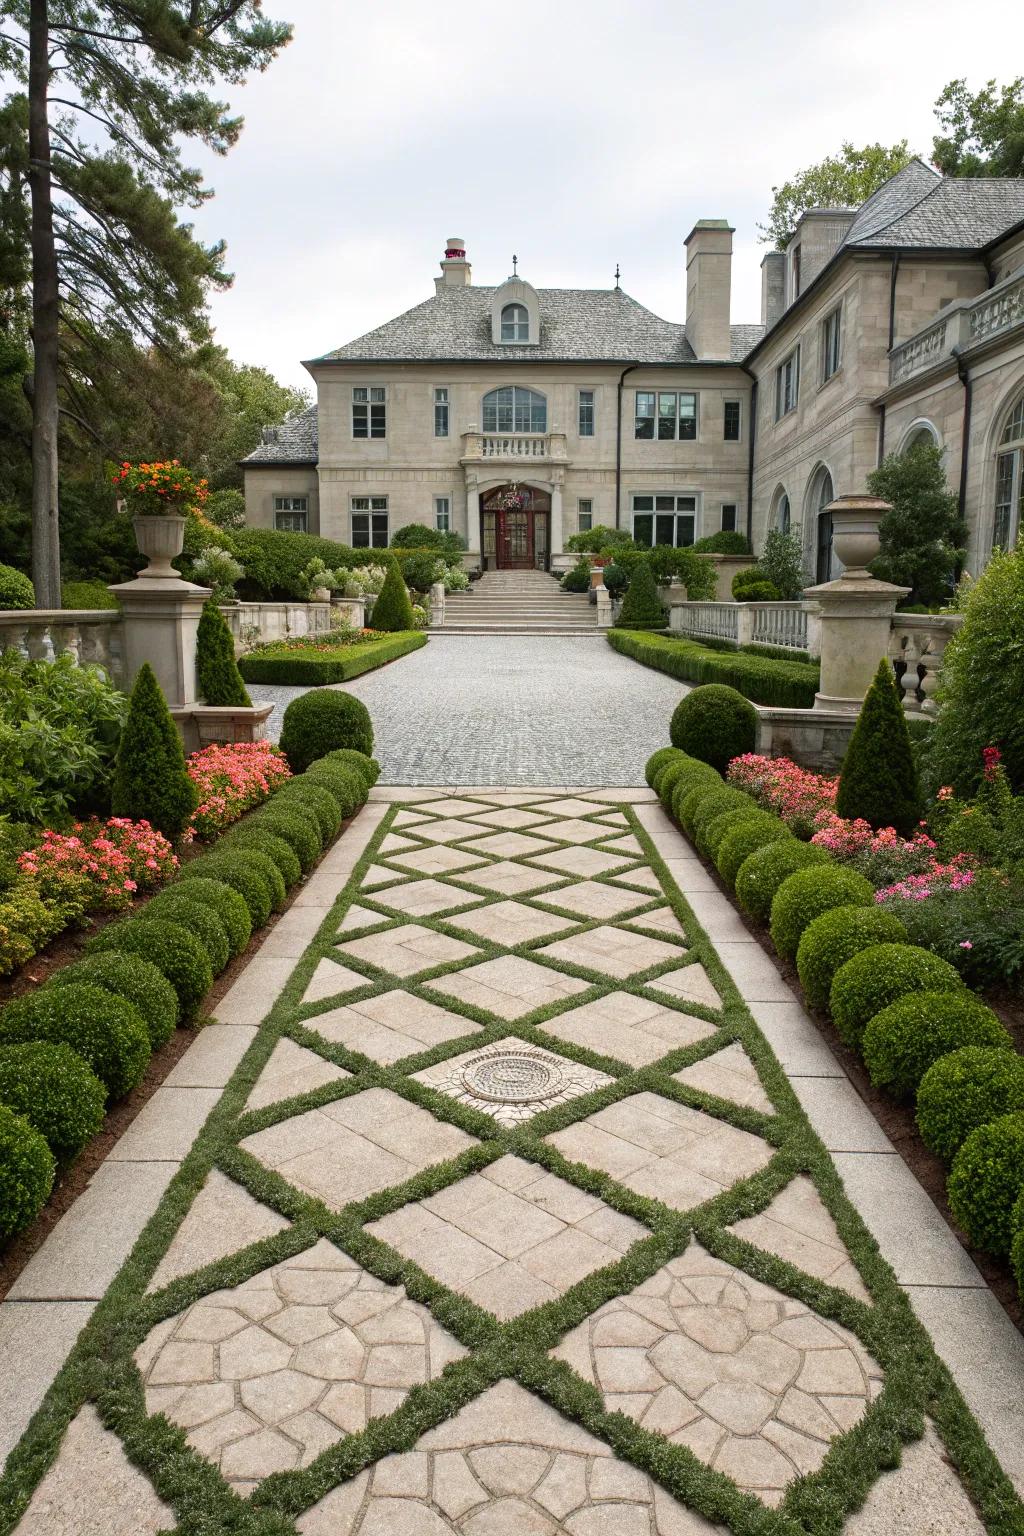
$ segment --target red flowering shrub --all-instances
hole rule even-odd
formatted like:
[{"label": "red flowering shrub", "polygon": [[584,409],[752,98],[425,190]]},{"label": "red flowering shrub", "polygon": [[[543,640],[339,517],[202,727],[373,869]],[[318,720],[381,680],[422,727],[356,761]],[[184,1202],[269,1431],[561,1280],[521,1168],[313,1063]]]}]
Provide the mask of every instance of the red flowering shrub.
[{"label": "red flowering shrub", "polygon": [[283,755],[270,742],[260,741],[251,743],[214,744],[192,755],[186,763],[188,775],[198,789],[199,803],[190,823],[192,834],[206,840],[212,838],[219,830],[237,820],[248,810],[264,801],[292,775]]},{"label": "red flowering shrub", "polygon": [[114,488],[128,499],[134,512],[160,515],[176,509],[201,508],[209,496],[208,484],[205,478],[196,479],[192,472],[176,460],[133,463],[125,461],[115,470],[111,477]]},{"label": "red flowering shrub", "polygon": [[814,773],[783,757],[773,758],[748,752],[731,760],[727,773],[727,783],[750,794],[761,807],[778,815],[798,836],[809,837],[817,824],[817,818],[823,813],[833,813],[839,780]]}]

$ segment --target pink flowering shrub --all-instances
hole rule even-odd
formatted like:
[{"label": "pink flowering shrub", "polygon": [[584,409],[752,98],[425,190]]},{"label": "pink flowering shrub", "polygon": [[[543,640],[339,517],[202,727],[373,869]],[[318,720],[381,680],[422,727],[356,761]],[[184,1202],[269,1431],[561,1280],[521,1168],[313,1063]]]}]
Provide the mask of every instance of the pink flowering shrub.
[{"label": "pink flowering shrub", "polygon": [[911,839],[903,839],[892,826],[875,831],[864,819],[847,820],[834,814],[821,813],[817,820],[817,829],[811,839],[812,844],[823,848],[832,858],[855,869],[877,887],[887,887],[905,879],[926,875],[934,867],[937,844],[920,827]]},{"label": "pink flowering shrub", "polygon": [[22,853],[17,860],[20,873],[34,881],[43,900],[56,900],[66,903],[73,892],[80,900],[82,911],[123,909],[129,906],[138,890],[163,882],[179,865],[168,840],[146,821],[134,822],[124,818],[113,818],[104,823],[94,818],[86,823],[76,823],[69,834],[47,829],[38,845]]},{"label": "pink flowering shrub", "polygon": [[833,814],[839,779],[814,773],[783,757],[775,758],[749,753],[735,758],[728,764],[727,783],[751,795],[761,807],[778,815],[797,836],[810,837],[821,813]]},{"label": "pink flowering shrub", "polygon": [[291,776],[286,760],[276,747],[264,741],[249,743],[215,744],[196,752],[187,761],[187,772],[199,791],[199,803],[191,819],[191,834],[207,841],[254,806],[265,800]]}]

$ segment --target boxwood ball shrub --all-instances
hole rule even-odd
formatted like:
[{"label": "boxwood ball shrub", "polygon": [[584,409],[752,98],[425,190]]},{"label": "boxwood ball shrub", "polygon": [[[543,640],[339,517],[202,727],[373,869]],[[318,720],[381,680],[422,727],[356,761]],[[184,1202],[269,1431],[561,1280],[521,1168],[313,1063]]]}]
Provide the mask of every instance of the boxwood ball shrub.
[{"label": "boxwood ball shrub", "polygon": [[879,944],[908,942],[905,928],[895,915],[878,907],[840,906],[814,919],[804,931],[797,950],[796,961],[799,978],[808,1003],[815,1008],[824,1010],[828,1005],[831,985],[837,971],[863,949]]},{"label": "boxwood ball shrub", "polygon": [[704,824],[699,845],[700,849],[717,866],[717,856],[720,845],[726,835],[740,825],[749,821],[752,816],[759,814],[756,807],[737,807],[721,813]]},{"label": "boxwood ball shrub", "polygon": [[846,1043],[857,1050],[861,1049],[865,1028],[874,1015],[903,997],[916,992],[967,994],[965,984],[953,966],[929,951],[911,945],[890,943],[870,946],[845,963],[835,974],[830,991],[829,1006],[837,1031]]},{"label": "boxwood ball shrub", "polygon": [[955,1049],[935,1060],[924,1074],[918,1086],[916,1109],[917,1125],[925,1144],[946,1163],[951,1162],[962,1144],[974,1129],[1008,1113],[1024,1111],[1024,1058],[1002,1044],[995,1046],[970,1045]]},{"label": "boxwood ball shrub", "polygon": [[342,818],[337,800],[323,784],[307,781],[306,775],[288,782],[274,795],[272,803],[275,807],[297,804],[309,810],[315,816],[323,848],[327,846],[338,833]]},{"label": "boxwood ball shrub", "polygon": [[353,766],[331,760],[332,755],[314,763],[301,777],[310,784],[327,790],[336,801],[341,819],[347,819],[355,814],[367,800],[368,790],[365,780]]},{"label": "boxwood ball shrub", "polygon": [[293,801],[285,805],[269,804],[256,812],[249,818],[249,825],[280,837],[291,846],[298,858],[303,871],[308,872],[322,852],[322,841],[316,816],[308,807]]},{"label": "boxwood ball shrub", "polygon": [[751,917],[764,924],[769,923],[772,903],[778,889],[789,876],[801,870],[831,863],[828,854],[818,846],[802,842],[794,837],[780,840],[749,855],[740,867],[735,880],[735,892],[739,905]]},{"label": "boxwood ball shrub", "polygon": [[111,1100],[122,1098],[141,1081],[151,1054],[149,1039],[142,1016],[130,1002],[95,985],[80,983],[59,988],[47,986],[10,1001],[0,1014],[0,1046],[45,1041],[67,1045],[86,1061],[105,1087]]},{"label": "boxwood ball shrub", "polygon": [[721,776],[709,765],[682,754],[680,760],[668,764],[659,775],[659,796],[664,807],[671,812],[683,792],[702,784],[709,789],[724,785]]},{"label": "boxwood ball shrub", "polygon": [[354,768],[364,781],[368,790],[376,784],[380,774],[380,764],[376,759],[359,750],[343,748],[333,750],[325,755],[324,762]]},{"label": "boxwood ball shrub", "polygon": [[863,1055],[873,1083],[901,1099],[913,1096],[928,1068],[949,1053],[968,1046],[1002,1048],[1012,1053],[1012,1043],[1004,1025],[982,1001],[968,992],[962,994],[924,991],[905,995],[872,1017],[863,1031]]},{"label": "boxwood ball shrub", "polygon": [[656,750],[649,758],[645,766],[645,777],[647,784],[657,792],[657,786],[656,779],[659,772],[672,761],[679,760],[687,754],[680,754],[679,749],[668,746]]},{"label": "boxwood ball shrub", "polygon": [[280,743],[294,774],[302,773],[313,762],[336,749],[350,748],[370,756],[373,748],[373,731],[369,713],[361,701],[348,693],[335,689],[312,689],[289,702],[284,714]]},{"label": "boxwood ball shrub", "polygon": [[34,588],[31,580],[26,575],[7,564],[0,563],[0,611],[34,609],[36,605]]},{"label": "boxwood ball shrub", "polygon": [[178,998],[181,1022],[186,1023],[195,1018],[203,998],[212,985],[213,976],[209,958],[201,942],[188,928],[177,922],[144,915],[125,919],[109,926],[89,940],[86,947],[90,953],[118,950],[139,955],[155,964],[173,986]]},{"label": "boxwood ball shrub", "polygon": [[0,1240],[7,1239],[22,1230],[32,1222],[49,1196],[55,1173],[55,1160],[43,1136],[22,1116],[0,1104]]},{"label": "boxwood ball shrub", "polygon": [[823,913],[839,906],[873,906],[875,893],[869,881],[858,873],[826,861],[826,865],[802,869],[787,877],[778,888],[772,901],[770,917],[770,936],[779,955],[791,961],[795,958],[803,933],[812,921]]},{"label": "boxwood ball shrub", "polygon": [[684,829],[699,848],[703,830],[711,821],[724,812],[737,809],[757,809],[752,799],[742,791],[726,785],[707,787],[699,782],[682,803]]},{"label": "boxwood ball shrub", "polygon": [[787,826],[777,817],[770,813],[755,811],[739,824],[730,828],[724,838],[720,840],[715,858],[716,867],[722,879],[729,887],[733,889],[740,868],[751,853],[785,839],[792,839],[792,834]]},{"label": "boxwood ball shrub", "polygon": [[68,1045],[44,1041],[34,1041],[0,1048],[0,1104],[24,1116],[45,1139],[58,1162],[68,1162],[102,1126],[106,1099],[106,1089],[84,1059]]},{"label": "boxwood ball shrub", "polygon": [[230,954],[230,946],[224,925],[213,909],[194,899],[184,887],[175,885],[157,894],[145,907],[145,919],[164,919],[183,926],[196,937],[206,952],[214,976],[218,975],[227,965]]},{"label": "boxwood ball shrub", "polygon": [[678,824],[683,825],[683,807],[689,796],[696,791],[695,804],[706,794],[713,790],[725,787],[721,776],[709,765],[693,760],[692,767],[679,775],[675,784],[672,798],[671,813]]},{"label": "boxwood ball shrub", "polygon": [[[250,870],[257,874],[269,897],[270,910],[277,911],[284,906],[287,894],[283,876],[272,858],[262,851],[257,838],[250,843],[240,843],[225,847],[222,856],[219,849],[210,860],[216,858],[218,872],[214,878],[221,878],[219,861],[221,857],[233,860],[242,854]],[[210,872],[208,867],[196,872],[205,874]],[[206,859],[195,863],[206,864]],[[263,926],[254,922],[253,926]]]},{"label": "boxwood ball shrub", "polygon": [[225,849],[247,850],[254,849],[270,858],[277,868],[287,889],[302,878],[302,867],[298,857],[291,845],[282,838],[253,823],[246,823],[221,840]]},{"label": "boxwood ball shrub", "polygon": [[265,926],[273,907],[273,888],[262,866],[251,859],[250,852],[237,845],[233,851],[222,844],[217,850],[184,865],[179,876],[180,881],[199,879],[223,884],[237,892],[246,904],[252,930]]},{"label": "boxwood ball shrub", "polygon": [[732,758],[754,750],[756,734],[756,711],[752,703],[736,690],[721,684],[705,684],[690,691],[676,707],[671,720],[670,737],[673,745],[715,767],[723,774]]},{"label": "boxwood ball shrub", "polygon": [[947,1184],[947,1195],[953,1216],[977,1248],[999,1255],[1008,1255],[1014,1236],[1011,1217],[1024,1187],[1024,1111],[1005,1115],[972,1131],[956,1154]]},{"label": "boxwood ball shrub", "polygon": [[[193,900],[201,903],[215,912],[225,929],[232,958],[245,949],[251,937],[252,923],[246,902],[237,890],[219,880],[210,879],[197,875],[188,881],[188,894]],[[90,964],[115,960],[114,955],[93,958]],[[124,961],[136,964],[134,957],[123,956]],[[169,983],[161,976],[162,983],[169,988]]]},{"label": "boxwood ball shrub", "polygon": [[97,986],[128,1001],[137,1009],[144,1022],[152,1050],[157,1050],[174,1034],[179,1014],[177,995],[169,981],[155,965],[138,955],[112,951],[107,953],[91,955],[58,970],[46,982],[48,988],[86,983]]}]

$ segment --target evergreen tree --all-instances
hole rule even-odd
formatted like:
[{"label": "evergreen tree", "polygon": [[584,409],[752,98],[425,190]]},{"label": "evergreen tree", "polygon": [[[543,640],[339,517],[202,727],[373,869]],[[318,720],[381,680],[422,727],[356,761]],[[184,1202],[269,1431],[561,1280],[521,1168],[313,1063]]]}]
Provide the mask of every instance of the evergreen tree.
[{"label": "evergreen tree", "polygon": [[383,631],[399,631],[410,630],[415,627],[411,601],[397,560],[389,558],[386,577],[380,593],[374,601],[370,621],[373,629]]},{"label": "evergreen tree", "polygon": [[616,621],[616,628],[643,630],[665,628],[665,616],[650,563],[647,559],[641,559],[632,567],[629,586]]},{"label": "evergreen tree", "polygon": [[233,638],[215,598],[211,597],[204,605],[197,632],[197,655],[196,659],[199,693],[207,705],[230,706],[251,706],[251,701],[236,663]]},{"label": "evergreen tree", "polygon": [[911,589],[909,602],[930,605],[949,600],[955,571],[965,554],[966,526],[960,516],[958,498],[947,485],[940,448],[931,442],[919,442],[902,454],[890,454],[866,480],[870,493],[890,503],[892,509],[883,515],[879,527],[881,553],[870,566],[873,576]]},{"label": "evergreen tree", "polygon": [[837,815],[850,819],[862,818],[878,829],[892,825],[904,837],[910,836],[920,820],[922,808],[920,786],[905,716],[890,662],[883,657],[866,696],[842,765],[836,802]]},{"label": "evergreen tree", "polygon": [[177,839],[185,829],[197,802],[196,790],[187,773],[182,743],[155,675],[146,662],[137,674],[131,696],[129,710],[116,757],[112,793],[112,814],[136,820],[146,820],[172,840]]}]

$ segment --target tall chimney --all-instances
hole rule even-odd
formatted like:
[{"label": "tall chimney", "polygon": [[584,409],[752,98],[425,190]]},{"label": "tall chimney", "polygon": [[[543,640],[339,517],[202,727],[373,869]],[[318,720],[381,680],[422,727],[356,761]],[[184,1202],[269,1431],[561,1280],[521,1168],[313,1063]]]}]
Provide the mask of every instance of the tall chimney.
[{"label": "tall chimney", "polygon": [[731,355],[730,332],[731,263],[733,229],[725,219],[701,219],[686,240],[687,264],[686,336],[697,358],[728,359]]},{"label": "tall chimney", "polygon": [[435,278],[435,289],[439,293],[443,288],[469,286],[471,283],[471,267],[466,258],[465,242],[462,237],[448,237],[446,243],[445,256],[441,263],[441,276]]},{"label": "tall chimney", "polygon": [[761,323],[768,331],[774,326],[784,313],[786,306],[786,266],[787,260],[785,251],[770,251],[764,257],[761,264]]}]

